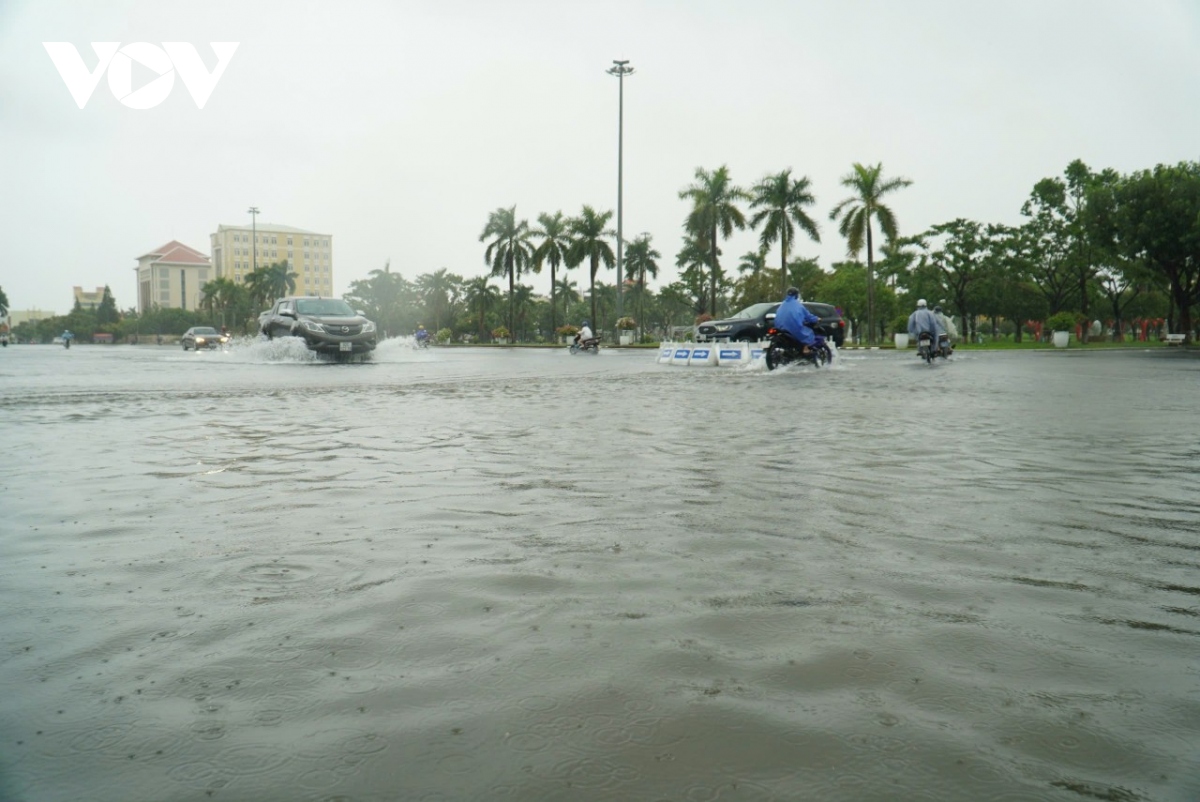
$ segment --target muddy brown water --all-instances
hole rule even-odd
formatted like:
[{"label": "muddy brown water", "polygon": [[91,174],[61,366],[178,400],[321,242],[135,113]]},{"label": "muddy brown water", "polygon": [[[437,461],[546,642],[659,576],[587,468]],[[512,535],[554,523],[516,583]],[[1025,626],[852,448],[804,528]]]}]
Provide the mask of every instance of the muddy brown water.
[{"label": "muddy brown water", "polygon": [[393,339],[366,365],[321,364],[288,343],[239,343],[227,353],[187,353],[167,347],[11,346],[0,353],[0,604],[0,799],[20,802],[206,800],[846,800],[1150,800],[1196,802],[1200,795],[1200,360],[1182,351],[968,353],[930,368],[906,353],[842,351],[832,371],[692,369],[656,365],[654,351],[607,351],[596,357],[519,349],[415,349]]}]

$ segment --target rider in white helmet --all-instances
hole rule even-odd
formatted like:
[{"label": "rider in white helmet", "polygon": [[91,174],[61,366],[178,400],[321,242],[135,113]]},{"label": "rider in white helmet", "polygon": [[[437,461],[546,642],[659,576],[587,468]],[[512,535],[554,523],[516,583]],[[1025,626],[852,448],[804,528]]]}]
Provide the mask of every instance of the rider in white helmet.
[{"label": "rider in white helmet", "polygon": [[908,333],[914,340],[918,340],[921,333],[929,333],[936,345],[939,332],[939,327],[937,319],[933,312],[927,308],[927,303],[925,299],[918,299],[916,310],[911,314],[908,320]]}]

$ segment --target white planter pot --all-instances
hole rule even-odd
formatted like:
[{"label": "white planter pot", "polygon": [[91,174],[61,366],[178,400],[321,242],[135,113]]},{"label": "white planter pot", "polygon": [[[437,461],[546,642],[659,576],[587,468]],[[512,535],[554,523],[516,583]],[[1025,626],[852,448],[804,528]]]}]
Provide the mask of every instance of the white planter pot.
[{"label": "white planter pot", "polygon": [[631,332],[626,333],[624,332],[619,335],[619,341],[620,345],[631,345],[635,335]]},{"label": "white planter pot", "polygon": [[908,347],[909,339],[909,335],[906,333],[894,333],[895,346],[897,350],[905,349]]},{"label": "white planter pot", "polygon": [[1066,331],[1054,331],[1052,336],[1053,345],[1058,348],[1064,348],[1068,347],[1070,335],[1070,332]]}]

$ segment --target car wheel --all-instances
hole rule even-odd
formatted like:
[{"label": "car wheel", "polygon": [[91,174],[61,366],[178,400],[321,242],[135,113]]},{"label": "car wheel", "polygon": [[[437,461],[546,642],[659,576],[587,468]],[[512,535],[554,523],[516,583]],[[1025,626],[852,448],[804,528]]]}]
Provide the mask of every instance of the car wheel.
[{"label": "car wheel", "polygon": [[188,345],[187,347],[186,343],[182,343],[182,349],[186,352],[188,349]]}]

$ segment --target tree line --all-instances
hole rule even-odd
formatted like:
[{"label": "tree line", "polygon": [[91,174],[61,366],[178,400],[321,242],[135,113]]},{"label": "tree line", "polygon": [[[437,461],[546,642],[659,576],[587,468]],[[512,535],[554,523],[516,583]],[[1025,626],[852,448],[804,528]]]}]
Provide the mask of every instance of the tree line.
[{"label": "tree line", "polygon": [[[631,301],[634,321],[646,340],[669,335],[670,328],[728,314],[752,303],[781,298],[787,285],[800,287],[803,298],[834,304],[868,343],[899,329],[918,296],[926,298],[962,320],[965,335],[977,336],[980,325],[1011,333],[1018,341],[1052,314],[1067,312],[1082,321],[1108,320],[1115,339],[1133,319],[1162,319],[1170,330],[1195,338],[1194,308],[1200,300],[1200,162],[1185,162],[1122,174],[1110,169],[1095,171],[1077,159],[1059,175],[1038,180],[1020,208],[1021,224],[1013,225],[956,218],[904,236],[888,200],[913,182],[905,177],[885,177],[882,165],[853,164],[840,182],[850,193],[831,207],[828,216],[847,245],[847,259],[822,268],[814,259],[795,256],[798,235],[819,243],[822,229],[811,212],[816,203],[809,179],[788,169],[766,176],[746,189],[734,184],[728,167],[695,170],[694,180],[677,194],[689,204],[675,261],[680,277],[655,291],[646,282],[659,276],[661,255],[648,232],[625,243],[623,295]],[[611,211],[584,205],[574,218],[558,212],[538,214],[535,226],[517,216],[515,205],[490,212],[479,237],[489,275],[468,279],[443,267],[408,280],[388,264],[353,283],[344,298],[390,334],[409,334],[420,323],[447,337],[480,341],[503,336],[519,341],[549,341],[586,318],[602,332],[616,328],[617,287],[601,280],[600,269],[615,268]],[[39,324],[37,331],[50,338],[66,327],[85,337],[91,331],[112,331],[120,340],[146,332],[178,334],[191,325],[212,324],[252,334],[258,312],[295,288],[296,274],[283,261],[257,269],[242,284],[222,277],[204,285],[200,312],[154,308],[146,313],[81,310]],[[758,249],[743,255],[733,270],[723,261],[722,243],[746,227],[759,232]],[[544,298],[520,279],[549,267],[551,294]],[[567,271],[584,266],[587,283],[582,289]],[[767,265],[771,248],[779,246],[777,268]],[[507,297],[490,280],[506,279]]]}]

